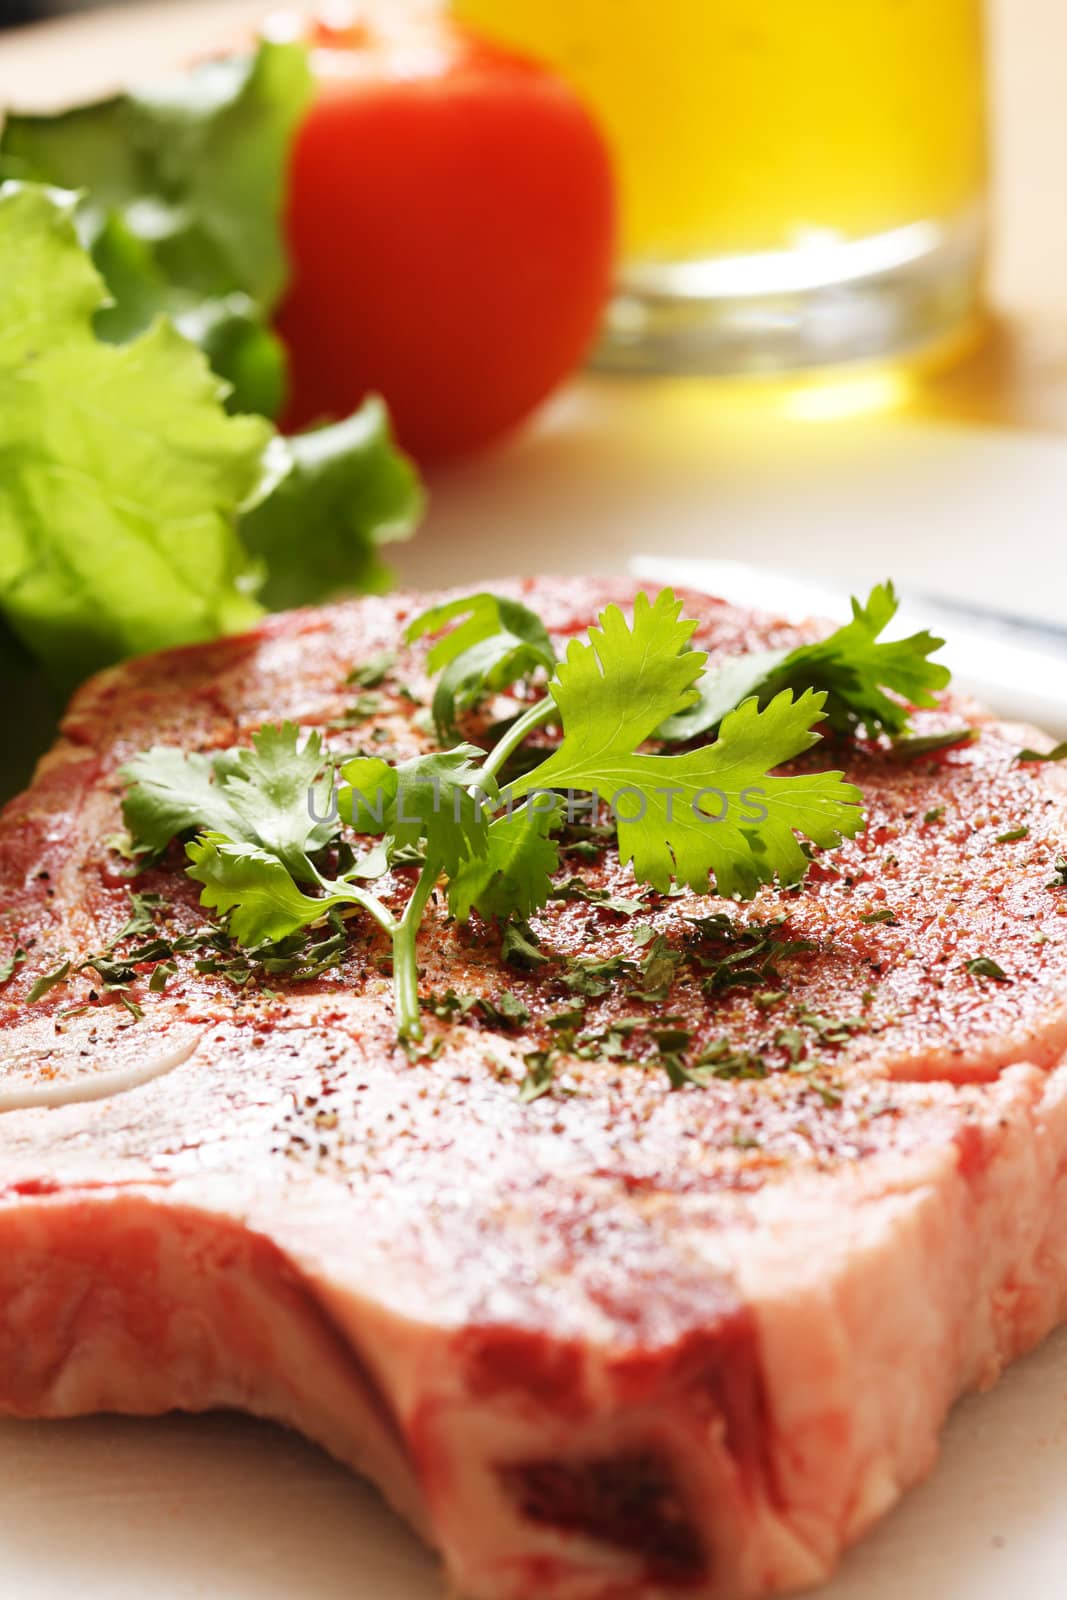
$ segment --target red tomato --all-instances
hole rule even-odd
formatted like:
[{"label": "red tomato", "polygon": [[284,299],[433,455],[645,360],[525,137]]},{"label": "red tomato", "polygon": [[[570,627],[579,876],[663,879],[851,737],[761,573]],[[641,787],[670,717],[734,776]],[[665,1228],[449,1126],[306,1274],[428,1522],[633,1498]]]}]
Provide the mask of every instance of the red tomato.
[{"label": "red tomato", "polygon": [[423,461],[477,449],[519,421],[579,362],[591,342],[610,283],[614,237],[614,191],[609,156],[599,131],[573,92],[549,70],[481,41],[440,17],[392,31],[317,26],[312,59],[317,93],[294,143],[287,225],[293,277],[276,323],[291,356],[292,396],[285,423],[290,429],[351,412],[370,389],[386,397],[400,441]]}]

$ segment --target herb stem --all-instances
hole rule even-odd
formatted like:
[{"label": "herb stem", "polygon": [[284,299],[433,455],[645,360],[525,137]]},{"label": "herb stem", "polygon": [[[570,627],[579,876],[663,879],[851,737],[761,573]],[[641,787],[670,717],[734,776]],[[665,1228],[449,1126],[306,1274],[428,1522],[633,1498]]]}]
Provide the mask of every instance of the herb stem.
[{"label": "herb stem", "polygon": [[358,888],[347,880],[328,880],[315,871],[315,882],[331,896],[335,896],[358,905],[369,913],[389,936],[394,936],[399,926],[398,920],[383,902],[369,892]]},{"label": "herb stem", "polygon": [[554,699],[548,694],[522,714],[492,749],[481,769],[480,776],[482,780],[495,778],[510,756],[524,741],[530,732],[550,721],[558,712]]},{"label": "herb stem", "polygon": [[401,1038],[418,1041],[423,1035],[418,989],[417,950],[417,932],[428,900],[440,876],[441,861],[429,856],[420,872],[414,891],[399,922],[395,922],[393,938],[394,989],[398,1034]]}]

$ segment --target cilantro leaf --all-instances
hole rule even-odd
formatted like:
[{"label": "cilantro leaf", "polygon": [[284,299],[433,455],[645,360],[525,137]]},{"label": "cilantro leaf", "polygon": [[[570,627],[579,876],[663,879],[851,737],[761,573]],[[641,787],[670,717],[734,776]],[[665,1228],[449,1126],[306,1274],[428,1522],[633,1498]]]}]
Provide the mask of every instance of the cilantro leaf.
[{"label": "cilantro leaf", "polygon": [[362,832],[388,832],[396,849],[426,839],[428,853],[451,876],[466,858],[486,855],[488,827],[484,803],[497,799],[497,784],[482,778],[481,765],[485,752],[463,743],[452,750],[417,756],[393,767],[377,757],[357,757],[343,766],[340,773],[350,788],[341,790],[337,802],[341,817]]},{"label": "cilantro leaf", "polygon": [[577,789],[597,793],[615,809],[621,862],[632,862],[635,876],[664,892],[674,878],[703,893],[713,875],[717,893],[751,898],[763,883],[800,881],[809,864],[795,833],[799,832],[823,848],[835,845],[862,826],[859,792],[835,772],[772,777],[770,772],[818,742],[813,726],[821,717],[826,696],[809,691],[796,699],[785,691],[763,710],[750,698],[724,719],[717,742],[690,753],[671,756],[642,755],[634,748],[661,724],[668,709],[682,705],[705,658],[685,649],[694,624],[678,621],[680,606],[666,590],[651,604],[639,594],[631,630],[615,607],[608,607],[587,644],[573,640],[549,687],[562,719],[563,739],[550,756],[512,789],[515,799],[536,789]]},{"label": "cilantro leaf", "polygon": [[539,666],[550,672],[555,665],[555,652],[540,618],[519,602],[489,593],[478,593],[425,610],[409,624],[404,637],[410,642],[438,631],[457,618],[465,619],[432,646],[426,662],[430,673],[442,672],[431,704],[435,723],[442,740],[456,735],[456,714],[468,709],[487,693],[500,691],[533,673]]},{"label": "cilantro leaf", "polygon": [[548,836],[558,820],[558,803],[546,809],[542,804],[527,804],[495,820],[488,829],[486,854],[463,861],[448,882],[449,911],[460,922],[468,921],[473,906],[484,916],[504,918],[514,914],[525,920],[549,900],[552,876],[558,867],[558,848]]},{"label": "cilantro leaf", "polygon": [[380,545],[410,536],[423,510],[423,495],[416,470],[393,443],[388,414],[380,398],[371,397],[347,420],[271,443],[271,464],[279,479],[264,499],[241,517],[240,532],[248,551],[265,563],[266,576],[259,595],[268,606],[279,609],[311,603],[347,592],[379,592],[387,587],[391,575],[379,556]]},{"label": "cilantro leaf", "polygon": [[325,815],[332,778],[332,764],[324,753],[319,732],[312,732],[300,747],[298,727],[291,723],[263,727],[253,736],[251,748],[225,751],[209,756],[159,746],[130,760],[119,772],[128,785],[123,802],[123,818],[138,848],[159,854],[173,838],[194,829],[223,836],[234,843],[255,846],[275,855],[296,877],[310,877],[306,856],[325,846],[336,829],[331,821],[313,819],[308,802],[311,795],[316,818]]},{"label": "cilantro leaf", "polygon": [[156,746],[132,758],[118,772],[127,786],[122,805],[124,821],[138,853],[162,854],[172,839],[198,828],[233,836],[240,831],[240,821],[216,779],[214,759],[205,755],[164,746]]},{"label": "cilantro leaf", "polygon": [[240,827],[231,837],[257,844],[278,858],[298,877],[306,868],[306,856],[325,846],[336,827],[330,820],[316,821],[311,814],[309,796],[313,799],[316,818],[326,812],[334,766],[323,750],[320,733],[312,731],[300,747],[298,727],[290,722],[262,727],[252,738],[252,748],[225,752],[214,761],[227,804],[235,811]]},{"label": "cilantro leaf", "polygon": [[[934,692],[948,685],[949,669],[928,659],[945,642],[924,631],[902,640],[886,641],[880,637],[898,610],[899,603],[892,583],[874,586],[865,604],[852,598],[852,620],[821,641],[795,648],[754,653],[711,666],[699,686],[699,698],[693,706],[666,721],[658,733],[671,742],[684,742],[713,731],[731,709],[753,695],[763,707],[787,688],[798,694],[808,688],[826,692],[825,713],[830,727],[837,733],[850,733],[862,725],[870,735],[883,731],[894,736],[907,732],[910,706],[929,707],[936,704]],[[905,705],[890,697],[886,690],[903,697]]]},{"label": "cilantro leaf", "polygon": [[618,607],[610,604],[589,631],[588,642],[573,640],[550,685],[550,692],[561,713],[572,751],[589,762],[631,751],[651,736],[663,721],[680,712],[693,698],[692,690],[707,657],[687,648],[697,623],[680,618],[681,604],[669,589],[663,589],[652,604],[643,592],[637,594],[630,628]]},{"label": "cilantro leaf", "polygon": [[143,90],[54,116],[8,115],[0,142],[0,175],[85,192],[78,205],[78,227],[113,300],[96,311],[96,331],[104,340],[123,343],[145,331],[158,314],[168,315],[183,334],[201,346],[217,373],[234,385],[233,408],[276,414],[284,397],[285,357],[268,317],[286,282],[286,265],[279,221],[291,138],[312,90],[306,51],[298,44],[263,42],[254,53],[206,61]]},{"label": "cilantro leaf", "polygon": [[697,685],[698,697],[692,705],[668,719],[656,730],[657,736],[670,743],[685,742],[705,734],[713,734],[728,713],[749,698],[764,695],[772,677],[794,652],[787,648],[747,653],[709,666]]},{"label": "cilantro leaf", "polygon": [[346,903],[346,895],[309,896],[299,889],[284,864],[275,856],[255,846],[230,840],[220,833],[207,832],[187,846],[188,875],[202,885],[201,904],[228,916],[232,936],[242,945],[256,946],[266,941],[278,941],[324,916],[332,907]]},{"label": "cilantro leaf", "polygon": [[69,687],[90,670],[128,654],[216,636],[254,622],[260,612],[241,587],[246,561],[232,524],[236,509],[258,482],[269,425],[260,419],[224,416],[218,384],[198,352],[164,322],[123,348],[98,343],[89,321],[103,288],[73,234],[69,198],[7,183],[0,190],[0,255],[6,266],[0,313],[0,605],[14,631],[46,664],[61,686]]}]

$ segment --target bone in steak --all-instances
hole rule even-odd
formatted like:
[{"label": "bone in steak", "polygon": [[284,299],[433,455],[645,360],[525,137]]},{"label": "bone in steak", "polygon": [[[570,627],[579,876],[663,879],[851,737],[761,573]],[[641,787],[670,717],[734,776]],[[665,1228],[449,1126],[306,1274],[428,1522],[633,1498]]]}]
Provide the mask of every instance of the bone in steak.
[{"label": "bone in steak", "polygon": [[[209,750],[245,742],[260,725],[291,717],[307,728],[344,720],[348,670],[384,647],[402,650],[376,719],[384,753],[406,756],[427,743],[398,684],[426,693],[422,651],[397,644],[424,597],[404,596],[271,617],[256,633],[124,665],[83,687],[33,785],[0,819],[0,959],[28,952],[0,991],[0,1408],[18,1417],[238,1407],[294,1425],[370,1478],[441,1554],[457,1589],[474,1600],[739,1600],[814,1583],[933,1464],[944,1414],[960,1391],[986,1384],[1067,1313],[1067,903],[1052,864],[1067,835],[1061,772],[1012,759],[1035,736],[959,704],[916,717],[920,733],[973,721],[977,743],[910,763],[856,747],[828,752],[864,790],[870,821],[861,837],[817,861],[801,889],[763,893],[752,905],[652,894],[638,919],[587,899],[559,898],[534,922],[548,960],[529,972],[502,964],[498,928],[454,926],[432,908],[419,939],[422,995],[516,993],[533,1020],[511,1031],[480,1012],[426,1017],[441,1054],[411,1061],[395,1044],[383,938],[356,919],[343,965],[312,982],[235,983],[183,954],[163,994],[134,981],[141,1021],[84,971],[28,1007],[31,982],[113,939],[129,915],[128,884],[108,840],[120,826],[118,765],[153,742]],[[559,1056],[554,1092],[527,1104],[518,1097],[525,1053],[552,1045],[545,1018],[573,1006],[573,961],[648,960],[633,924],[652,924],[676,954],[665,999],[642,999],[640,974],[585,997],[586,1057]],[[631,601],[627,584],[540,581],[514,587],[561,638],[584,629],[607,600]],[[724,654],[796,641],[799,630],[690,593],[700,646]],[[723,1078],[673,1091],[651,1035],[667,1014],[698,1050],[722,1039]],[[136,884],[165,897],[169,936],[204,922],[177,852]],[[566,865],[593,885],[634,893],[613,854],[587,849]],[[370,724],[328,735],[335,749],[370,746]],[[735,920],[720,936],[685,920],[717,912]],[[981,956],[1000,965],[1006,982],[966,968]]]}]

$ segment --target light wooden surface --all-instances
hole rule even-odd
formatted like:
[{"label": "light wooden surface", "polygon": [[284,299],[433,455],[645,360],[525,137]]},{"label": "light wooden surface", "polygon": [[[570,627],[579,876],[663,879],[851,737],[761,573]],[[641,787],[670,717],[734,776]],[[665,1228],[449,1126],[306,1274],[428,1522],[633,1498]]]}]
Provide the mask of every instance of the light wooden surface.
[{"label": "light wooden surface", "polygon": [[[991,317],[966,355],[940,371],[921,375],[908,399],[912,413],[1067,433],[1067,0],[989,0],[991,120],[995,171],[993,202],[994,246],[990,268]],[[48,23],[0,36],[0,104],[54,106],[108,90],[210,47],[271,9],[270,0],[155,0]]]}]

